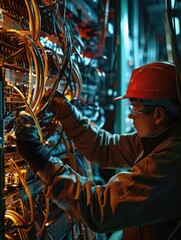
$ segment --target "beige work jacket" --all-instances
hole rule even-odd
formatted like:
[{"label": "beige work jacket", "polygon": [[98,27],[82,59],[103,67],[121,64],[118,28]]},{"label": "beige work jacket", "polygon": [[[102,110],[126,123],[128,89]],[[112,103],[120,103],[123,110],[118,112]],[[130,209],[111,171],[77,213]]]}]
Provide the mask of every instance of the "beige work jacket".
[{"label": "beige work jacket", "polygon": [[[52,199],[58,201],[62,208],[68,209],[74,216],[87,224],[93,231],[100,232],[113,232],[120,229],[124,229],[124,240],[167,240],[177,226],[181,216],[181,124],[180,122],[173,125],[156,135],[139,139],[136,134],[128,135],[111,134],[92,125],[86,117],[82,117],[80,113],[74,109],[74,113],[66,119],[62,120],[67,136],[72,139],[77,148],[88,160],[98,164],[104,168],[130,168],[130,172],[126,171],[121,172],[112,177],[107,184],[100,186],[95,186],[92,180],[78,174],[69,167],[62,165],[61,169],[56,175],[51,185],[46,188],[46,194]],[[181,231],[179,228],[171,239],[181,239]]]}]

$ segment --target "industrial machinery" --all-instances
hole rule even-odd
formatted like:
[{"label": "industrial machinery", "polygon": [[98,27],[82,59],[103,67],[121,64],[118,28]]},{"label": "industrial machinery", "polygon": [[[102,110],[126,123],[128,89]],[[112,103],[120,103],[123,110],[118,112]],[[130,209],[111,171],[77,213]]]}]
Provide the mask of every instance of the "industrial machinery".
[{"label": "industrial machinery", "polygon": [[[82,112],[88,116],[101,127],[105,123],[104,111],[99,105],[99,89],[105,78],[104,72],[100,70],[98,62],[102,57],[109,7],[109,0],[103,4],[96,14],[93,9],[99,6],[97,1],[92,6],[80,1],[74,1],[12,0],[0,0],[0,151],[1,155],[0,166],[1,177],[0,188],[0,207],[1,211],[0,224],[0,239],[16,239],[20,240],[33,239],[51,239],[55,240],[72,239],[104,239],[105,235],[99,235],[93,232],[81,223],[73,219],[56,204],[45,197],[43,192],[43,188],[38,178],[31,170],[28,165],[18,154],[13,136],[14,132],[14,125],[19,112],[24,109],[31,114],[38,128],[41,140],[50,150],[53,156],[60,157],[73,168],[86,176],[93,177],[91,166],[75,148],[72,142],[68,140],[59,121],[55,118],[55,114],[61,114],[61,112],[53,112],[47,111],[53,96],[57,90],[61,90],[69,100],[73,99]],[[93,46],[90,50],[90,41]]]},{"label": "industrial machinery", "polygon": [[[132,69],[149,61],[160,60],[175,60],[180,77],[179,51],[180,47],[180,33],[176,35],[176,28],[180,15],[180,1],[170,1],[158,0],[145,1],[141,0],[121,1],[97,0],[14,0],[0,0],[0,239],[35,240],[50,240],[106,239],[106,235],[93,232],[82,223],[78,222],[61,209],[61,207],[44,196],[43,187],[38,178],[31,170],[26,162],[18,155],[14,139],[14,129],[16,118],[21,110],[27,110],[34,119],[40,135],[40,139],[51,152],[53,156],[59,157],[78,172],[98,182],[104,183],[104,179],[100,176],[98,168],[93,166],[78,152],[73,143],[67,138],[61,125],[56,116],[61,115],[61,111],[50,112],[49,108],[53,97],[57,90],[62,91],[69,100],[73,101],[82,113],[90,118],[93,123],[112,131],[115,114],[115,104],[112,100],[117,94],[117,89],[121,93],[127,82],[129,73]],[[123,105],[118,117],[121,116],[120,122],[127,121],[122,109],[126,109]],[[167,7],[168,24],[162,21]],[[120,12],[115,15],[115,5],[119,7]],[[120,72],[114,71],[118,60],[118,68]],[[129,133],[132,129],[128,123],[128,129],[124,127]],[[119,59],[125,51],[124,61]],[[172,56],[171,42],[175,54]],[[120,82],[115,82],[116,78],[121,78]],[[146,15],[146,21],[142,20]],[[114,46],[118,48],[116,53]],[[170,3],[175,2],[173,7]]]}]

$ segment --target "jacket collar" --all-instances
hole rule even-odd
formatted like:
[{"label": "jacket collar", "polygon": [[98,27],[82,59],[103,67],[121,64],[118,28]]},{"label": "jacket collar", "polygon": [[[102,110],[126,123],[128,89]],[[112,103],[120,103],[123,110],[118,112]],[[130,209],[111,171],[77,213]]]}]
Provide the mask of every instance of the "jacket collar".
[{"label": "jacket collar", "polygon": [[153,151],[155,147],[156,147],[162,142],[171,137],[176,137],[181,136],[181,121],[178,121],[162,131],[150,136],[146,137],[144,137],[140,138],[143,148],[143,152],[144,152],[142,157],[146,156],[147,155]]}]

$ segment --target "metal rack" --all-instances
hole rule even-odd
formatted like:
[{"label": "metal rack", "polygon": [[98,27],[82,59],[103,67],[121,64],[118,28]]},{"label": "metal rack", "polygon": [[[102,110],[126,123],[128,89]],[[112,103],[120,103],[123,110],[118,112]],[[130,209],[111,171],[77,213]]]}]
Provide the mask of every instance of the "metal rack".
[{"label": "metal rack", "polygon": [[[4,70],[2,64],[0,67],[0,211],[1,215],[0,220],[0,230],[4,228],[4,224],[5,208],[4,187],[5,189],[4,166],[4,155],[5,151],[4,138]],[[4,240],[4,231],[0,231],[0,239]]]}]

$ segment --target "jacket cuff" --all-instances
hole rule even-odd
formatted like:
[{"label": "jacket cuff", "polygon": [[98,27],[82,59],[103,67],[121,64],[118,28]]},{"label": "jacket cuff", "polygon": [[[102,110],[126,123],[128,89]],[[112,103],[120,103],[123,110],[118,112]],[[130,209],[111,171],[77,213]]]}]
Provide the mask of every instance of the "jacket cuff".
[{"label": "jacket cuff", "polygon": [[40,170],[36,172],[36,173],[40,179],[40,181],[41,181],[43,185],[47,185],[47,186],[51,185],[55,176],[63,167],[64,166],[62,161],[59,159],[55,157],[53,157],[51,156],[48,161],[48,163],[43,167],[44,168]]}]

